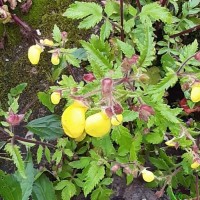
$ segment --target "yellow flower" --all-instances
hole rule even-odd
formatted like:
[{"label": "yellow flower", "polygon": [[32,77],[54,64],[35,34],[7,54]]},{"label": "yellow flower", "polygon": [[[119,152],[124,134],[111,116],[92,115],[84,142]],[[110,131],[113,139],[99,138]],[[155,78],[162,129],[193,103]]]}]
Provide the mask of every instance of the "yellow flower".
[{"label": "yellow flower", "polygon": [[197,102],[199,102],[200,100],[200,83],[196,83],[192,86],[191,95],[191,100],[196,103]]},{"label": "yellow flower", "polygon": [[44,39],[42,42],[42,44],[49,46],[53,46],[54,45],[53,41],[48,39]]},{"label": "yellow flower", "polygon": [[83,134],[85,126],[85,114],[87,110],[87,108],[83,103],[75,101],[74,103],[67,108],[66,108],[61,117],[61,123],[64,130],[65,134],[72,138],[76,138],[80,137]]},{"label": "yellow flower", "polygon": [[194,169],[198,168],[200,165],[200,163],[196,161],[191,164],[191,168]]},{"label": "yellow flower", "polygon": [[38,64],[40,59],[40,55],[42,51],[42,47],[40,47],[40,46],[36,44],[37,45],[31,45],[33,46],[29,47],[28,52],[28,58],[33,65],[34,65]]},{"label": "yellow flower", "polygon": [[142,172],[142,176],[144,180],[144,181],[148,182],[152,182],[155,178],[155,175],[150,171],[145,169],[143,170],[142,170],[141,174]]},{"label": "yellow flower", "polygon": [[53,92],[51,95],[51,102],[56,105],[59,104],[59,103],[61,99],[61,93],[59,92]]},{"label": "yellow flower", "polygon": [[85,130],[88,135],[95,137],[101,137],[108,133],[111,129],[111,122],[109,117],[104,112],[100,112],[95,114],[94,114],[88,117],[86,120]]},{"label": "yellow flower", "polygon": [[83,134],[77,138],[75,138],[76,143],[77,142],[80,142],[85,139],[86,135],[86,132],[83,132]]},{"label": "yellow flower", "polygon": [[51,57],[51,61],[53,65],[58,65],[60,62],[59,54],[57,53],[53,53]]},{"label": "yellow flower", "polygon": [[117,126],[121,124],[123,120],[123,115],[121,114],[119,114],[115,116],[112,116],[111,120],[111,124],[114,126]]}]

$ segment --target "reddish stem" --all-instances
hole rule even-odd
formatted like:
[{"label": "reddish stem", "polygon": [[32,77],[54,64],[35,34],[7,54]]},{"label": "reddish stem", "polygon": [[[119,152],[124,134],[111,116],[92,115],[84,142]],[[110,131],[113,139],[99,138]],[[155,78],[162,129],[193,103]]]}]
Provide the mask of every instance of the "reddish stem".
[{"label": "reddish stem", "polygon": [[141,13],[142,7],[139,0],[136,0],[136,3],[139,10]]},{"label": "reddish stem", "polygon": [[170,38],[174,38],[178,36],[179,36],[192,32],[200,29],[200,25],[198,25],[194,27],[183,31],[176,34],[171,35]]},{"label": "reddish stem", "polygon": [[123,29],[124,25],[124,20],[123,7],[123,0],[120,0],[120,11],[121,25],[121,29],[122,27],[121,32],[121,41],[124,41],[125,36],[124,35],[124,27]]}]

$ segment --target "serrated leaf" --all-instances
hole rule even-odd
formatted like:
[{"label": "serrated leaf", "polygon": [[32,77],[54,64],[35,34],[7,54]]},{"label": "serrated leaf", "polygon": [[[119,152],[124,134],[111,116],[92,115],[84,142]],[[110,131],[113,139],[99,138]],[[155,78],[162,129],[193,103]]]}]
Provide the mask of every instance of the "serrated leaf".
[{"label": "serrated leaf", "polygon": [[139,65],[143,67],[151,66],[152,64],[152,62],[155,58],[155,44],[153,34],[153,28],[145,25],[146,24],[140,24],[142,25],[138,25],[136,29],[134,30],[135,40],[137,47],[140,53],[139,61]]},{"label": "serrated leaf", "polygon": [[107,55],[104,55],[96,48],[90,43],[89,42],[81,41],[81,43],[84,48],[87,52],[90,59],[91,59],[95,62],[100,66],[107,69],[111,69],[112,67],[111,63],[109,61],[106,56]]},{"label": "serrated leaf", "polygon": [[105,11],[108,17],[112,16],[110,15],[118,14],[120,10],[120,7],[118,3],[117,2],[108,0],[106,3],[104,11]]},{"label": "serrated leaf", "polygon": [[53,105],[50,98],[50,94],[43,92],[38,92],[37,95],[40,102],[45,106],[52,112],[54,112],[54,109],[55,105]]},{"label": "serrated leaf", "polygon": [[139,15],[142,22],[143,24],[148,19],[146,18],[150,18],[153,22],[159,20],[160,20],[166,23],[171,23],[172,21],[172,16],[168,9],[166,7],[162,7],[161,5],[156,2],[152,3],[150,3],[143,6],[140,15]]},{"label": "serrated leaf", "polygon": [[146,136],[145,134],[145,140],[149,143],[154,144],[158,144],[162,142],[164,138],[164,137],[163,133],[158,130],[159,131],[155,130],[154,132],[150,133],[149,132]]},{"label": "serrated leaf", "polygon": [[67,186],[68,180],[61,180],[61,182],[60,180],[54,188],[56,189],[54,190],[61,190],[65,187]]},{"label": "serrated leaf", "polygon": [[56,161],[56,165],[58,165],[60,162],[62,158],[62,151],[57,149],[53,155],[52,157],[53,158],[51,159]]},{"label": "serrated leaf", "polygon": [[70,5],[63,15],[69,18],[76,19],[83,19],[79,24],[78,28],[83,28],[88,29],[94,26],[101,21],[102,17],[102,7],[95,3],[87,2],[77,2],[76,0],[76,2]]},{"label": "serrated leaf", "polygon": [[37,163],[39,164],[41,161],[43,154],[43,148],[40,144],[37,150]]},{"label": "serrated leaf", "polygon": [[4,200],[22,200],[22,193],[21,189],[20,184],[13,175],[7,175],[2,171],[0,169],[0,185],[1,187],[0,191],[0,195],[3,199]]},{"label": "serrated leaf", "polygon": [[91,160],[91,158],[87,157],[81,157],[80,160],[76,161],[73,161],[69,163],[70,166],[77,169],[82,169],[88,166]]},{"label": "serrated leaf", "polygon": [[174,194],[171,186],[168,186],[167,191],[167,193],[170,198],[170,200],[177,200],[176,196]]},{"label": "serrated leaf", "polygon": [[92,162],[88,171],[87,175],[85,179],[86,180],[84,185],[83,192],[84,190],[84,195],[87,196],[95,187],[104,177],[105,173],[105,169],[104,166],[101,166],[97,165],[97,162]]},{"label": "serrated leaf", "polygon": [[137,132],[134,138],[133,137],[133,141],[131,145],[130,152],[130,161],[137,161],[138,156],[137,155],[139,152],[141,148],[142,138],[142,134],[138,132]]},{"label": "serrated leaf", "polygon": [[101,40],[105,40],[105,39],[109,38],[111,32],[113,27],[112,28],[112,24],[108,21],[110,20],[106,20],[102,26],[100,30],[100,36]]},{"label": "serrated leaf", "polygon": [[159,158],[149,157],[150,162],[156,167],[160,170],[166,170],[166,172],[169,168],[169,167],[163,159]]},{"label": "serrated leaf", "polygon": [[68,181],[67,180],[66,186],[62,191],[61,195],[63,200],[70,200],[72,196],[73,197],[76,193],[76,188],[74,184],[72,182]]},{"label": "serrated leaf", "polygon": [[117,40],[117,44],[118,44],[121,50],[125,55],[126,57],[131,58],[135,52],[134,47],[129,44],[124,42],[120,40]]},{"label": "serrated leaf", "polygon": [[26,126],[28,129],[30,131],[36,134],[42,138],[48,140],[53,140],[62,137],[63,133],[63,129],[61,127],[60,118],[56,115],[50,115],[48,116],[47,116],[33,120],[26,125]]},{"label": "serrated leaf", "polygon": [[58,26],[55,24],[53,30],[53,38],[56,42],[60,43],[58,42],[61,42],[62,39],[61,32]]},{"label": "serrated leaf", "polygon": [[19,146],[15,145],[13,145],[10,143],[8,143],[5,147],[5,151],[9,153],[12,158],[12,159],[16,166],[18,170],[18,171],[23,178],[26,178],[25,169],[24,162],[22,158],[21,153],[19,149]]},{"label": "serrated leaf", "polygon": [[55,192],[53,186],[52,182],[43,174],[34,182],[33,187],[33,191],[32,196],[33,200],[56,200]]},{"label": "serrated leaf", "polygon": [[25,88],[26,88],[27,84],[28,83],[22,83],[18,85],[10,90],[10,94],[14,97],[22,93]]},{"label": "serrated leaf", "polygon": [[80,67],[80,60],[79,60],[76,58],[75,57],[72,53],[66,53],[65,56],[66,61],[70,64],[76,67]]},{"label": "serrated leaf", "polygon": [[22,196],[21,200],[28,200],[32,192],[32,190],[34,179],[34,170],[33,166],[32,157],[30,153],[29,151],[28,156],[25,162],[26,166],[25,167],[25,172],[27,177],[28,178],[24,179],[20,176],[17,173],[16,175],[19,182],[21,186],[22,192]]},{"label": "serrated leaf", "polygon": [[139,117],[139,116],[138,112],[136,112],[128,110],[124,110],[123,115],[123,122],[126,122],[133,121]]},{"label": "serrated leaf", "polygon": [[113,178],[105,178],[101,181],[101,185],[109,185],[113,182]]}]

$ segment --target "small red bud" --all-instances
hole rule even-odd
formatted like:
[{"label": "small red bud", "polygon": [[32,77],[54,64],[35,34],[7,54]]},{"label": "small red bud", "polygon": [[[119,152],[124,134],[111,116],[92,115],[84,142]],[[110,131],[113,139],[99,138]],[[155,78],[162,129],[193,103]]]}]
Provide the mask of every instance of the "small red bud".
[{"label": "small red bud", "polygon": [[63,31],[61,34],[61,37],[64,42],[67,40],[67,36],[68,36],[67,32]]},{"label": "small red bud", "polygon": [[194,57],[197,61],[200,61],[200,51],[196,53]]},{"label": "small red bud", "polygon": [[113,90],[113,80],[110,78],[104,78],[101,83],[101,89],[102,95],[103,97],[107,97],[111,95]]},{"label": "small red bud", "polygon": [[111,171],[115,173],[119,168],[120,170],[120,165],[118,164],[116,164],[112,166]]},{"label": "small red bud", "polygon": [[9,124],[13,126],[18,125],[19,125],[22,120],[23,120],[24,116],[24,114],[15,114],[11,112],[6,120]]},{"label": "small red bud", "polygon": [[122,106],[118,103],[115,103],[117,104],[113,104],[115,105],[113,106],[115,114],[122,114],[123,110]]},{"label": "small red bud", "polygon": [[155,113],[154,109],[150,106],[144,104],[140,106],[139,111],[139,118],[147,122],[149,117],[152,115],[156,114]]},{"label": "small red bud", "polygon": [[125,168],[124,166],[123,172],[126,174],[132,174],[132,170],[127,166]]},{"label": "small red bud", "polygon": [[87,73],[89,74],[84,74],[83,76],[83,80],[86,82],[91,82],[96,79],[94,75],[91,73]]}]

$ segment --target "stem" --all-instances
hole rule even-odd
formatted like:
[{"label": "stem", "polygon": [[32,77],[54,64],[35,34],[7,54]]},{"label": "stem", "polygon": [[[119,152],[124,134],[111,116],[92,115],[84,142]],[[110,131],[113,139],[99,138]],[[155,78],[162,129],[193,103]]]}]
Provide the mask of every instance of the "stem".
[{"label": "stem", "polygon": [[176,73],[179,74],[182,69],[189,60],[195,56],[196,55],[193,55],[191,56],[184,61],[186,62],[183,62],[183,63],[179,68]]},{"label": "stem", "polygon": [[31,30],[30,26],[27,26],[29,25],[24,22],[17,16],[13,14],[11,14],[12,18],[16,24],[17,24],[23,28],[25,30],[29,32],[32,32],[32,28]]},{"label": "stem", "polygon": [[184,34],[192,32],[197,30],[200,29],[200,25],[198,25],[194,27],[187,30],[185,30],[176,34],[171,35],[170,38],[174,38],[178,36],[184,35]]},{"label": "stem", "polygon": [[168,0],[160,0],[161,4],[161,6],[165,6],[167,4]]},{"label": "stem", "polygon": [[3,0],[0,0],[0,6],[3,6]]},{"label": "stem", "polygon": [[15,135],[14,137],[9,136],[5,137],[1,137],[0,140],[6,141],[10,139],[14,142],[13,139],[15,140],[31,143],[33,143],[37,145],[47,146],[51,148],[55,148],[55,146],[49,143],[47,143],[39,141],[30,140],[25,138],[23,138],[19,136]]},{"label": "stem", "polygon": [[142,7],[140,3],[140,0],[136,0],[136,3],[139,10],[141,13]]},{"label": "stem", "polygon": [[111,20],[110,21],[107,17],[103,16],[103,17],[106,21],[108,19],[111,24],[115,27],[119,28],[121,32],[122,29],[123,30],[121,26],[120,25],[116,23]]},{"label": "stem", "polygon": [[200,200],[199,191],[199,183],[198,172],[196,175],[196,193],[197,197],[196,200]]},{"label": "stem", "polygon": [[120,0],[120,11],[121,25],[122,29],[121,30],[121,41],[125,42],[124,41],[124,37],[125,39],[124,32],[124,27],[123,29],[124,25],[124,21],[123,8],[123,0]]}]

